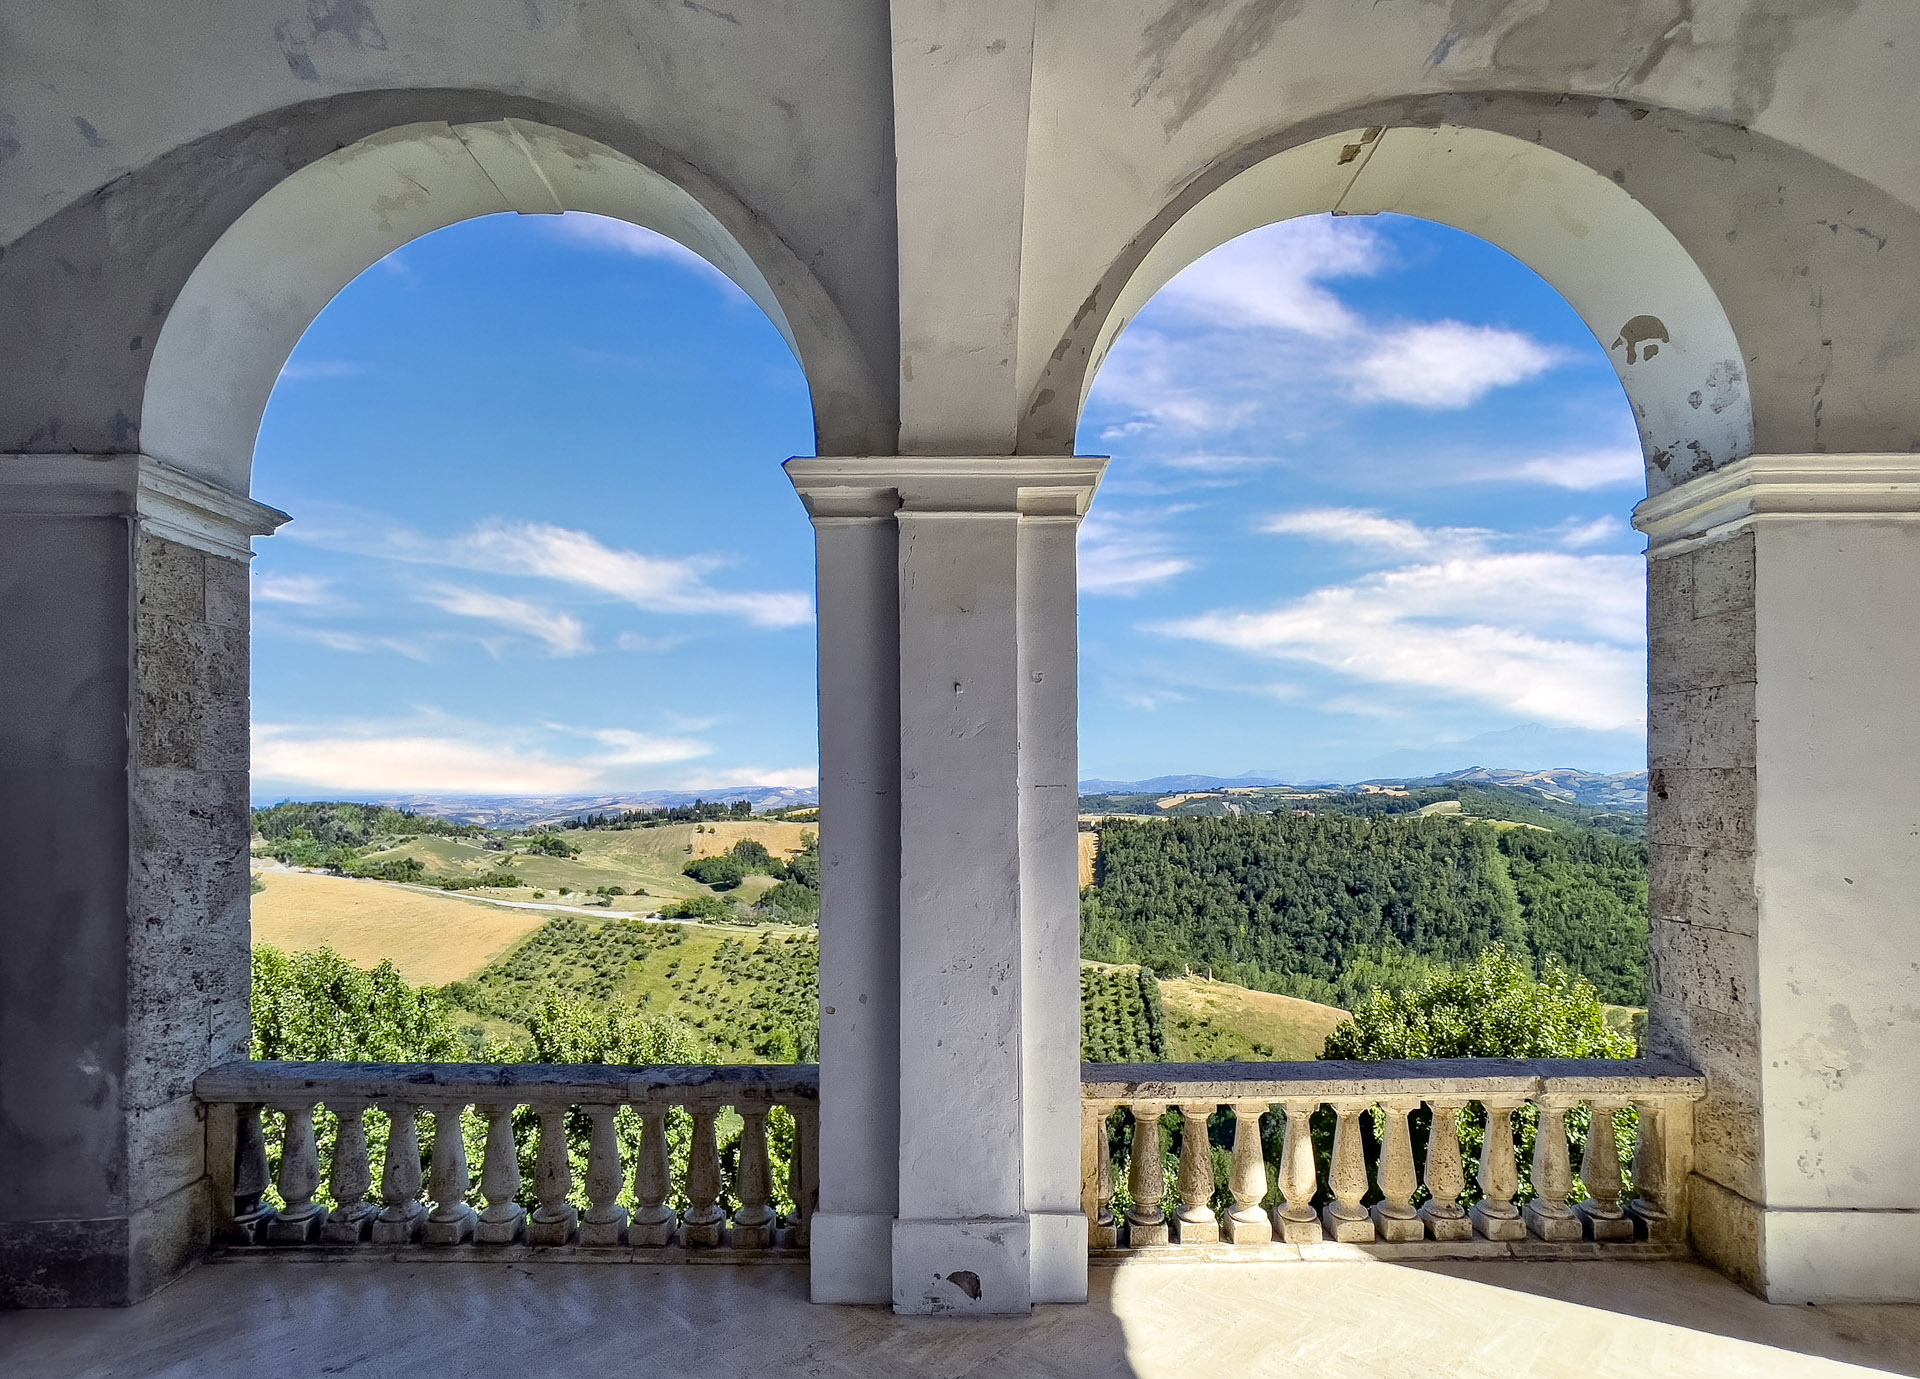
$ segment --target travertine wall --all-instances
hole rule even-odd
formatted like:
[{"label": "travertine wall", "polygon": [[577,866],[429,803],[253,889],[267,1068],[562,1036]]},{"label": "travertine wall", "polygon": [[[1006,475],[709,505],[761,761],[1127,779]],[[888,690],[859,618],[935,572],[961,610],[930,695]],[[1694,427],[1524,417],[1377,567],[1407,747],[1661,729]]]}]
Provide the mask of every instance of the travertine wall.
[{"label": "travertine wall", "polygon": [[1758,916],[1755,886],[1755,693],[1754,536],[1750,530],[1687,552],[1650,558],[1648,576],[1649,667],[1650,1053],[1691,1063],[1709,1076],[1708,1097],[1697,1106],[1692,1215],[1697,1249],[1753,1287],[1759,1283],[1755,1204],[1764,1200],[1761,1171],[1761,1105]]}]

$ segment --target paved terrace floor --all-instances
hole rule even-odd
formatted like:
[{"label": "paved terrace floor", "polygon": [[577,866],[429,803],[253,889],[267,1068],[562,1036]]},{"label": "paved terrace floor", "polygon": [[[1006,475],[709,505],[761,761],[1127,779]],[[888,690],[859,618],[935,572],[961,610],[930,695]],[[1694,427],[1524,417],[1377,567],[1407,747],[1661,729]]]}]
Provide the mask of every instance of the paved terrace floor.
[{"label": "paved terrace floor", "polygon": [[1920,1375],[1920,1306],[1773,1307],[1754,1299],[1700,1266],[1682,1263],[1137,1263],[1095,1266],[1090,1306],[1039,1308],[1031,1318],[968,1321],[896,1318],[885,1307],[827,1308],[808,1304],[800,1265],[643,1267],[570,1262],[482,1263],[244,1259],[213,1262],[132,1310],[0,1314],[0,1373],[11,1379],[67,1379],[395,1377],[664,1375],[853,1376],[1181,1376],[1364,1376],[1368,1379],[1439,1376],[1671,1376]]}]

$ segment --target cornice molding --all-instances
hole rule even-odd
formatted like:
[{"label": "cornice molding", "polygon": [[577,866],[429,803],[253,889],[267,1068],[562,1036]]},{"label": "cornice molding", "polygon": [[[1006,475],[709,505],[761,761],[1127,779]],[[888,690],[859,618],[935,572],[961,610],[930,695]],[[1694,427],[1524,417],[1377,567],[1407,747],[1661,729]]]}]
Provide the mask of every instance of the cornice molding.
[{"label": "cornice molding", "polygon": [[785,471],[816,524],[830,521],[992,516],[1077,520],[1084,516],[1109,460],[1095,456],[881,456],[835,457],[803,456],[786,461]]},{"label": "cornice molding", "polygon": [[1920,520],[1920,453],[1839,454],[1752,455],[1643,501],[1634,510],[1633,525],[1647,536],[1649,555],[1675,554],[1716,541],[1763,522],[1785,520]]},{"label": "cornice molding", "polygon": [[0,512],[43,516],[134,517],[151,534],[221,556],[243,560],[251,559],[250,537],[270,534],[289,519],[289,515],[144,455],[0,454]]}]

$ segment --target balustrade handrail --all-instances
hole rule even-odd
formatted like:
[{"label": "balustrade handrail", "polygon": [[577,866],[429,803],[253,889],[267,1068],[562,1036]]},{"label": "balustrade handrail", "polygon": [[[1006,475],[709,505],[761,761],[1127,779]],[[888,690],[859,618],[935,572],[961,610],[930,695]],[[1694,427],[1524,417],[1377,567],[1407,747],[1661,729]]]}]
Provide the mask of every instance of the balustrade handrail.
[{"label": "balustrade handrail", "polygon": [[1590,1089],[1640,1097],[1701,1098],[1706,1091],[1705,1077],[1680,1063],[1653,1059],[1475,1059],[1176,1064],[1082,1064],[1082,1098],[1092,1100],[1200,1099],[1218,1094],[1220,1101],[1267,1096],[1274,1100],[1316,1096],[1326,1100],[1375,1095],[1511,1093],[1528,1097],[1551,1093],[1578,1094]]},{"label": "balustrade handrail", "polygon": [[204,1103],[244,1103],[307,1095],[323,1101],[326,1095],[384,1100],[439,1094],[478,1097],[499,1092],[582,1104],[611,1097],[633,1103],[662,1099],[684,1106],[695,1100],[725,1103],[779,1104],[791,1101],[818,1101],[819,1072],[814,1065],[631,1065],[440,1063],[296,1062],[235,1061],[217,1066],[195,1079],[194,1096]]}]

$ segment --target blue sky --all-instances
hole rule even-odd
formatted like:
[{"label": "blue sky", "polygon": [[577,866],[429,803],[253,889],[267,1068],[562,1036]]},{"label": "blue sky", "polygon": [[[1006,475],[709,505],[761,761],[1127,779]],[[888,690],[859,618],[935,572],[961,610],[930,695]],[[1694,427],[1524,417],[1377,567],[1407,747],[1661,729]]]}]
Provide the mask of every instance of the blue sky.
[{"label": "blue sky", "polygon": [[[410,244],[357,279],[322,313],[287,363],[257,443],[255,493],[296,520],[255,547],[255,795],[564,794],[813,782],[816,761],[811,532],[778,462],[813,447],[804,380],[778,332],[734,286],[690,254],[648,233],[594,218],[498,216],[462,224]],[[1189,269],[1138,314],[1095,382],[1078,448],[1115,457],[1082,537],[1082,775],[1124,779],[1184,771],[1348,778],[1475,764],[1636,769],[1644,759],[1640,544],[1624,518],[1642,489],[1630,413],[1603,350],[1553,291],[1506,255],[1468,236],[1411,219],[1355,218],[1292,221],[1240,238]]]}]

